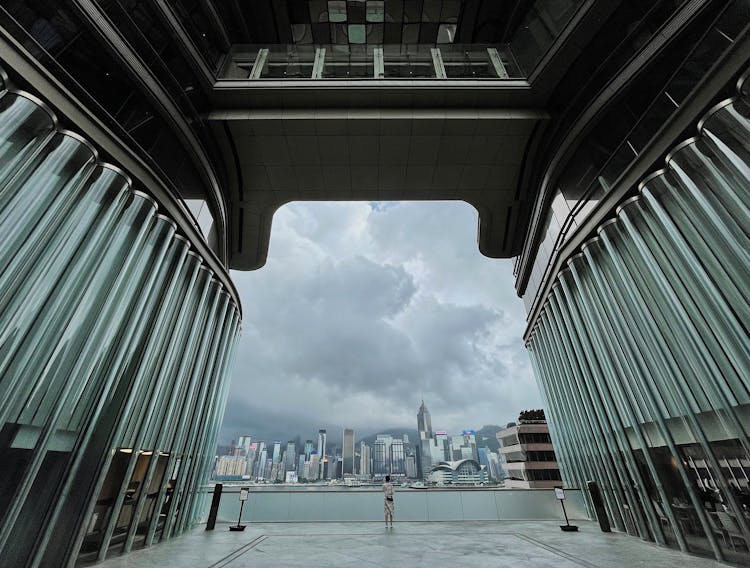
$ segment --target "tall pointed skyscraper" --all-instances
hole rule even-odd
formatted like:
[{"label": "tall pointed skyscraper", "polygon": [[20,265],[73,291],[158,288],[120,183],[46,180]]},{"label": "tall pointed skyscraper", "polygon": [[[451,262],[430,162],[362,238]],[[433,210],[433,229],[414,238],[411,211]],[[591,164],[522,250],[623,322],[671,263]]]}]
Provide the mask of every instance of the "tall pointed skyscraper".
[{"label": "tall pointed skyscraper", "polygon": [[418,431],[421,439],[429,439],[433,438],[431,420],[431,416],[425,404],[423,399],[417,415],[418,425]]},{"label": "tall pointed skyscraper", "polygon": [[417,443],[417,466],[423,479],[427,479],[429,475],[432,463],[430,447],[433,438],[433,434],[431,420],[431,416],[423,400],[422,401],[417,415],[419,439]]}]

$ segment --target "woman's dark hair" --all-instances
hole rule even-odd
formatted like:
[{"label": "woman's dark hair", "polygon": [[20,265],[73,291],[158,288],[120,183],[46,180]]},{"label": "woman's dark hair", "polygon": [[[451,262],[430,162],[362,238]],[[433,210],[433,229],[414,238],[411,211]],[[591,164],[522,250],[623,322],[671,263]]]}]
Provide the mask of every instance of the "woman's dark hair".
[{"label": "woman's dark hair", "polygon": [[386,475],[385,477],[385,481],[388,482],[390,482],[390,475]]}]

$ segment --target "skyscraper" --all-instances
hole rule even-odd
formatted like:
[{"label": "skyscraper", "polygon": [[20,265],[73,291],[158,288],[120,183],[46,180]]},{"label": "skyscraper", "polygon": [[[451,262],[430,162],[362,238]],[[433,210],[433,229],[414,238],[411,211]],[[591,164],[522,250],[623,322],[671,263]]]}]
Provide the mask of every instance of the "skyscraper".
[{"label": "skyscraper", "polygon": [[321,468],[320,457],[314,449],[311,453],[309,465],[309,471],[308,480],[314,481],[320,479],[321,475]]},{"label": "skyscraper", "polygon": [[275,463],[279,463],[282,457],[281,440],[275,440],[274,443],[272,457],[272,461]]},{"label": "skyscraper", "polygon": [[324,480],[325,476],[325,469],[327,465],[326,455],[327,434],[325,429],[320,429],[318,433],[317,448],[317,453],[319,457],[320,463],[319,461],[320,467],[319,478]]},{"label": "skyscraper", "polygon": [[359,474],[364,477],[370,477],[372,474],[372,469],[371,462],[372,458],[371,451],[371,447],[361,440],[360,447],[360,453]]},{"label": "skyscraper", "polygon": [[342,475],[354,475],[354,470],[355,439],[355,434],[354,430],[345,428],[343,431],[342,465]]},{"label": "skyscraper", "polygon": [[390,456],[390,474],[398,476],[406,476],[405,455],[405,451],[404,444],[402,439],[395,439],[391,441]]},{"label": "skyscraper", "polygon": [[414,479],[418,478],[419,476],[416,459],[416,451],[411,447],[409,452],[408,450],[405,460],[405,466],[406,474],[407,478]]},{"label": "skyscraper", "polygon": [[267,451],[265,442],[261,441],[258,447],[258,453],[252,474],[255,479],[264,477],[267,458]]},{"label": "skyscraper", "polygon": [[254,443],[251,443],[248,448],[246,458],[246,475],[251,476],[253,475],[254,468],[257,457],[258,451],[258,442]]},{"label": "skyscraper", "polygon": [[381,478],[390,473],[388,449],[389,450],[385,440],[381,439],[376,439],[373,445],[372,453],[373,457],[373,475],[377,478]]},{"label": "skyscraper", "polygon": [[373,476],[380,479],[391,473],[391,446],[393,439],[390,435],[378,434],[374,443],[372,451],[373,467]]},{"label": "skyscraper", "polygon": [[296,446],[295,441],[291,440],[287,444],[285,452],[285,471],[297,471],[297,457]]},{"label": "skyscraper", "polygon": [[240,436],[237,443],[237,448],[242,451],[239,455],[247,457],[249,452],[250,445],[252,444],[252,436]]},{"label": "skyscraper", "polygon": [[309,439],[305,441],[304,450],[305,461],[309,461],[310,460],[310,456],[313,448],[313,441]]},{"label": "skyscraper", "polygon": [[418,431],[420,439],[427,439],[432,438],[432,429],[431,416],[423,400],[422,399],[417,416],[417,421]]},{"label": "skyscraper", "polygon": [[432,447],[433,433],[430,413],[422,399],[417,416],[418,437],[417,446],[417,466],[423,479],[428,480],[431,471],[433,449]]}]

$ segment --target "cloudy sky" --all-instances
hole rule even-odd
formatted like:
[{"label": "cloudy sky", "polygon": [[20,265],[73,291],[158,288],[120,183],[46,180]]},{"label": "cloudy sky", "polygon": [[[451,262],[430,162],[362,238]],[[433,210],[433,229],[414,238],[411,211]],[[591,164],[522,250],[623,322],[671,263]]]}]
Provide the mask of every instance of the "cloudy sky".
[{"label": "cloudy sky", "polygon": [[401,202],[397,203],[294,203],[281,208],[274,217],[268,263],[258,271],[232,273],[243,300],[244,320],[221,439],[225,443],[243,433],[267,440],[310,436],[323,426],[332,432],[344,426],[355,428],[358,437],[397,426],[416,430],[416,413],[422,396],[431,412],[434,428],[455,431],[514,420],[521,409],[542,405],[521,339],[525,317],[521,301],[514,292],[511,260],[492,260],[480,255],[476,242],[477,212],[463,202],[425,203]]}]

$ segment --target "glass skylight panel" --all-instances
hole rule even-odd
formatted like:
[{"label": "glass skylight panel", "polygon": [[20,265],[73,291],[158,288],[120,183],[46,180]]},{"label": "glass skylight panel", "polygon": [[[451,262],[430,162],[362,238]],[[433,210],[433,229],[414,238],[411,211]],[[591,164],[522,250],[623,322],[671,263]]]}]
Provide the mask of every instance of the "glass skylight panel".
[{"label": "glass skylight panel", "polygon": [[347,22],[347,2],[344,0],[329,0],[328,5],[328,17],[330,22]]},{"label": "glass skylight panel", "polygon": [[361,44],[365,43],[366,37],[366,30],[365,25],[361,24],[350,24],[348,27],[348,31],[349,43],[356,44]]},{"label": "glass skylight panel", "polygon": [[[464,2],[459,0],[286,0],[286,9],[294,43],[325,45],[336,44],[358,45],[363,43],[370,45],[405,44],[445,45],[465,42],[455,35],[460,33],[457,25]],[[486,34],[496,35],[492,30],[495,26],[491,25]],[[463,30],[468,36],[473,37],[472,30]]]},{"label": "glass skylight panel", "polygon": [[367,22],[371,22],[375,23],[384,22],[385,18],[385,8],[383,0],[367,0]]}]

